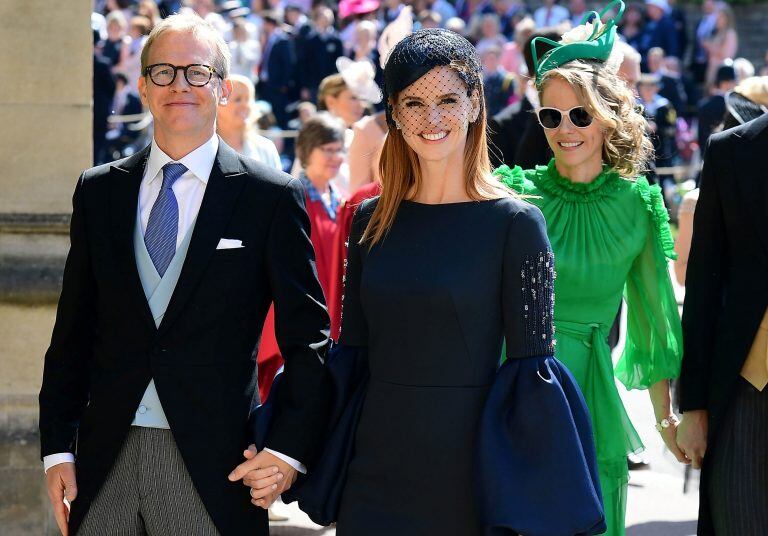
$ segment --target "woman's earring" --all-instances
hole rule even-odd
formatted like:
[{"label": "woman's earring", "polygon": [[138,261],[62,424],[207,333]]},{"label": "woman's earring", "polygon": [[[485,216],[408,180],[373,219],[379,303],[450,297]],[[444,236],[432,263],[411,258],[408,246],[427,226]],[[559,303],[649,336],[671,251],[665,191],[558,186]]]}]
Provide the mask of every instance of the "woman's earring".
[{"label": "woman's earring", "polygon": [[220,100],[220,104],[222,105],[226,105],[228,101],[229,100],[225,97],[222,97]]},{"label": "woman's earring", "polygon": [[402,130],[402,126],[401,125],[397,119],[394,120],[394,121],[396,129],[398,130]]}]

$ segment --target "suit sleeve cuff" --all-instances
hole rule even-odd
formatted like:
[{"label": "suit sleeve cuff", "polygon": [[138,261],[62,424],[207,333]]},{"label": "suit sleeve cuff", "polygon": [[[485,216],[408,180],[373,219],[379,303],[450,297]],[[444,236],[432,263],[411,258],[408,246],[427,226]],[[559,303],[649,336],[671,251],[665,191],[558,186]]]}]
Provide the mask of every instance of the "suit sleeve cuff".
[{"label": "suit sleeve cuff", "polygon": [[303,474],[307,474],[307,469],[302,463],[288,456],[270,449],[266,447],[264,450],[277,457],[292,467],[299,472]]},{"label": "suit sleeve cuff", "polygon": [[[64,463],[75,463],[75,456],[71,453],[58,453],[56,454],[48,455],[43,458],[44,470],[46,473],[52,467]],[[278,456],[278,454],[274,454]]]}]

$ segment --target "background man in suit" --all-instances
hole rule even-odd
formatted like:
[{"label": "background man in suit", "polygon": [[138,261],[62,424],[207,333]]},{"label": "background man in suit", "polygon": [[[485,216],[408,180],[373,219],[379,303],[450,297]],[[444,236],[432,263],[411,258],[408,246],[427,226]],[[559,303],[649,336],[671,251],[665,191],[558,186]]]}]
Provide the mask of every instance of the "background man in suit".
[{"label": "background man in suit", "polygon": [[[534,32],[523,46],[523,55],[529,76],[519,78],[524,85],[520,100],[505,107],[489,119],[490,156],[494,167],[504,164],[526,166],[524,169],[531,169],[539,165],[546,165],[552,157],[552,152],[548,145],[544,131],[536,119],[534,111],[539,102],[533,80],[534,67],[532,54],[530,46],[533,39],[540,36],[557,41],[560,37],[560,33],[548,30],[543,32]],[[544,51],[539,51],[540,58]]]},{"label": "background man in suit", "polygon": [[693,237],[686,278],[686,296],[683,317],[684,354],[680,382],[680,409],[685,413],[677,432],[679,446],[696,468],[702,467],[699,535],[763,535],[768,525],[768,330],[768,225],[768,180],[763,163],[768,147],[768,114],[741,126],[713,135],[710,139],[702,175],[700,195],[695,214]]},{"label": "background man in suit", "polygon": [[[275,302],[277,338],[286,360],[284,387],[267,445],[256,457],[264,495],[283,492],[312,458],[312,449],[324,426],[327,388],[323,360],[328,338],[328,319],[316,273],[301,182],[236,153],[215,135],[216,107],[230,95],[228,47],[215,30],[196,15],[171,16],[156,26],[142,50],[141,98],[154,117],[154,138],[151,145],[130,158],[84,171],[74,191],[71,242],[52,340],[46,356],[40,399],[41,446],[49,494],[63,534],[268,534],[267,512],[250,504],[263,496],[226,476],[239,464],[249,440],[246,421],[255,396],[256,374],[252,353],[270,303]],[[72,502],[69,514],[62,499]]]},{"label": "background man in suit", "polygon": [[263,13],[263,36],[264,42],[262,60],[259,75],[259,85],[257,89],[260,97],[271,103],[273,112],[280,128],[287,129],[290,115],[286,107],[297,100],[298,96],[296,84],[296,54],[294,44],[283,30],[281,17],[275,12],[269,11]]}]

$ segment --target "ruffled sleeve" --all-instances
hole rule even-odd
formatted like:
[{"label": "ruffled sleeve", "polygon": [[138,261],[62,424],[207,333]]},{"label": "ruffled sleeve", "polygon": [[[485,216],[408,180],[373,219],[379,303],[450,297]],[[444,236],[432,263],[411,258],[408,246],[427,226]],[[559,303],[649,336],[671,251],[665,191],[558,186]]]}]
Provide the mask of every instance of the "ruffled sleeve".
[{"label": "ruffled sleeve", "polygon": [[627,338],[624,352],[615,369],[616,377],[629,389],[644,389],[661,380],[676,378],[679,373],[682,354],[682,334],[678,307],[668,269],[668,260],[676,257],[666,209],[658,186],[649,186],[645,178],[639,178],[634,186],[642,200],[649,216],[647,238],[642,250],[632,265],[625,288],[625,299],[628,307],[627,320]]},{"label": "ruffled sleeve", "polygon": [[673,260],[678,257],[674,250],[674,242],[669,224],[669,216],[663,198],[660,186],[656,185],[649,185],[648,181],[643,177],[639,177],[636,181],[635,188],[642,199],[651,219],[653,235],[665,257]]},{"label": "ruffled sleeve", "polygon": [[525,172],[519,165],[512,168],[506,165],[502,165],[492,173],[506,186],[519,194],[524,195],[529,193],[533,187],[533,185],[527,177]]}]

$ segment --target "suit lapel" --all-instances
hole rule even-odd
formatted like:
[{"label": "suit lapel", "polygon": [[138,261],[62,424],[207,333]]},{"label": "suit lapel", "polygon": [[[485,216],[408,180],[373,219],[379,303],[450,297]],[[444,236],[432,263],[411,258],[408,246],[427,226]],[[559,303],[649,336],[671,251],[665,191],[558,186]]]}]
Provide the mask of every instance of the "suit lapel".
[{"label": "suit lapel", "polygon": [[740,189],[743,195],[743,200],[751,216],[755,230],[761,240],[764,252],[768,255],[768,222],[765,217],[768,212],[768,174],[762,171],[763,167],[760,160],[768,151],[768,114],[748,124],[748,127],[741,134],[742,140],[735,142],[735,149],[736,159],[734,163],[736,170],[736,180],[741,183]]},{"label": "suit lapel", "polygon": [[144,319],[151,330],[155,331],[156,327],[139,277],[133,246],[133,238],[137,217],[139,190],[150,147],[146,148],[119,164],[111,167],[110,196],[110,210],[113,242],[115,246],[116,264],[121,272],[120,278],[128,288],[132,307]]},{"label": "suit lapel", "polygon": [[179,278],[164,317],[159,327],[159,334],[162,335],[177,318],[196,286],[217,246],[230,219],[236,202],[245,183],[245,173],[241,166],[236,152],[220,140],[220,144],[194,228],[186,258]]}]

